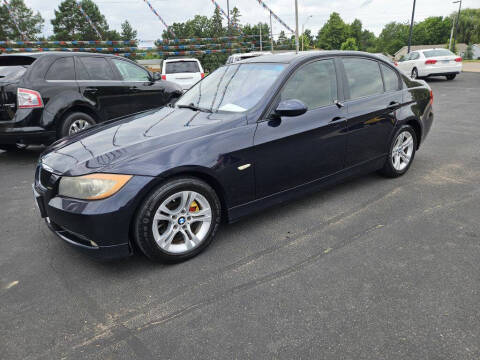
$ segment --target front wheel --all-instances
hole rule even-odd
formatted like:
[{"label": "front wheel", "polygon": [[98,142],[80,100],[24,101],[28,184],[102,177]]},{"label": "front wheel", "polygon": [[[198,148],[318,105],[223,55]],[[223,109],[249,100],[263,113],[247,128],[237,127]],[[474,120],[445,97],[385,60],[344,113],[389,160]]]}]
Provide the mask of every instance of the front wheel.
[{"label": "front wheel", "polygon": [[417,146],[417,138],[414,129],[409,125],[403,125],[398,130],[393,138],[390,148],[389,155],[383,167],[380,171],[382,175],[393,178],[401,176],[407,172],[414,158]]},{"label": "front wheel", "polygon": [[140,249],[146,256],[155,261],[177,262],[186,260],[196,255],[205,249],[212,241],[219,226],[221,217],[221,207],[219,199],[214,190],[207,183],[195,178],[185,177],[171,180],[161,186],[150,194],[141,206],[137,214],[134,225],[134,235],[136,243]]},{"label": "front wheel", "polygon": [[455,79],[456,75],[457,74],[448,74],[450,75],[446,75],[446,79],[448,80],[452,80]]}]

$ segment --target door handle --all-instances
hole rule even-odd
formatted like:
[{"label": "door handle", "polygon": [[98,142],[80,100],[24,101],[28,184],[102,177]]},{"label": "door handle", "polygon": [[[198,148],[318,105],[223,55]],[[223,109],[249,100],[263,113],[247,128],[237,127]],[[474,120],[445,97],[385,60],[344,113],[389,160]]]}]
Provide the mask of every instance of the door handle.
[{"label": "door handle", "polygon": [[91,93],[96,93],[98,90],[98,88],[92,87],[87,87],[86,86],[85,91]]},{"label": "door handle", "polygon": [[400,107],[400,103],[398,102],[393,101],[386,107],[389,109],[394,109],[398,107]]},{"label": "door handle", "polygon": [[336,100],[335,99],[334,104],[339,108],[343,108],[345,106],[344,103],[340,102],[342,101]]}]

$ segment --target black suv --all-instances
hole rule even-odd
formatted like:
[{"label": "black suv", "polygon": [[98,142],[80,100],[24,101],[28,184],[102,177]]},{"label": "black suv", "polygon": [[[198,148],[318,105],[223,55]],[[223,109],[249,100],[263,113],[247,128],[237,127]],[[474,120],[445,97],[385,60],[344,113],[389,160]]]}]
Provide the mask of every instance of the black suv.
[{"label": "black suv", "polygon": [[30,144],[48,144],[59,138],[72,134],[96,123],[162,106],[175,101],[182,93],[182,88],[172,82],[160,81],[160,74],[153,74],[134,62],[114,55],[83,53],[52,52],[9,55],[0,55],[0,150],[15,150]]}]

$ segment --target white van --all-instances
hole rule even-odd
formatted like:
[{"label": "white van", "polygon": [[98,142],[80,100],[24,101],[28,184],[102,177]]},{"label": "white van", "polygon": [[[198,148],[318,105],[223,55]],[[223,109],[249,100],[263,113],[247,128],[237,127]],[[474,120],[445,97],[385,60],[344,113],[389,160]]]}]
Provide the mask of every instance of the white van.
[{"label": "white van", "polygon": [[199,60],[192,58],[175,58],[164,60],[162,68],[162,74],[161,76],[162,80],[166,80],[177,84],[181,86],[184,91],[189,89],[200,80],[204,78],[205,74],[202,66]]}]

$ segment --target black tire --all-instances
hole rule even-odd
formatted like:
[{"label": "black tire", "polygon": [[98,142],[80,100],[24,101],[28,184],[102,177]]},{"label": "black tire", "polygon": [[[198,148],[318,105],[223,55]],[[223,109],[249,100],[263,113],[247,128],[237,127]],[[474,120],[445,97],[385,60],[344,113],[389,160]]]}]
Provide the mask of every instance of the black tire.
[{"label": "black tire", "polygon": [[448,80],[452,80],[456,78],[456,74],[448,74],[450,75],[446,75],[446,79]]},{"label": "black tire", "polygon": [[59,138],[62,138],[72,134],[70,134],[70,128],[75,122],[79,120],[83,120],[89,123],[90,124],[89,126],[95,125],[96,121],[89,115],[85,113],[81,112],[72,112],[67,114],[61,122],[58,134],[59,134]]},{"label": "black tire", "polygon": [[27,145],[21,144],[3,144],[5,145],[0,145],[0,150],[1,150],[9,152],[17,152],[25,150],[27,147]]},{"label": "black tire", "polygon": [[418,70],[415,68],[413,68],[411,74],[411,78],[414,79],[418,79]]},{"label": "black tire", "polygon": [[[214,190],[206,183],[196,178],[190,177],[182,177],[170,180],[156,188],[144,201],[140,206],[134,221],[134,240],[139,249],[151,260],[171,263],[184,261],[195,256],[204,250],[212,241],[218,229],[221,219],[221,205],[218,197]],[[169,197],[181,191],[195,191],[204,197],[209,203],[212,215],[210,227],[202,242],[191,250],[181,253],[174,253],[166,251],[159,246],[155,240],[152,228],[155,214],[160,205]]]},{"label": "black tire", "polygon": [[[379,172],[383,176],[391,178],[395,178],[404,175],[408,170],[413,162],[415,155],[417,147],[418,142],[416,134],[413,128],[409,125],[403,125],[396,131],[393,137],[390,145],[387,159],[383,167]],[[408,131],[412,135],[413,141],[413,151],[411,155],[410,160],[406,167],[400,171],[396,169],[393,164],[393,159],[392,155],[394,146],[398,136],[404,131]]]}]

